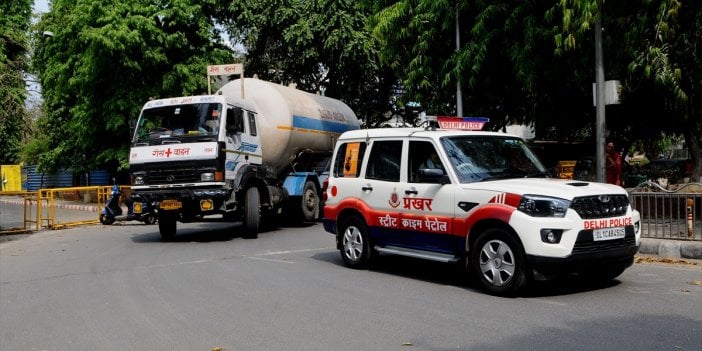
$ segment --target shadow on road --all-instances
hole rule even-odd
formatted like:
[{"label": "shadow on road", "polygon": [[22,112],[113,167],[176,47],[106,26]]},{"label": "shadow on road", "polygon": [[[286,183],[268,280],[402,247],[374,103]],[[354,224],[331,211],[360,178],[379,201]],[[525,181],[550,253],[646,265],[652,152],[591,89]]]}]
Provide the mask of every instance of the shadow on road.
[{"label": "shadow on road", "polygon": [[[477,293],[484,293],[473,280],[462,264],[453,264],[437,262],[402,256],[388,255],[379,255],[371,264],[368,270],[377,273],[394,275],[436,284],[453,286]],[[587,282],[576,275],[569,275],[546,281],[531,281],[515,298],[535,298],[576,294],[610,288],[622,284],[617,279],[605,282]],[[338,251],[318,253],[311,257],[317,260],[327,262],[338,266],[345,267]]]},{"label": "shadow on road", "polygon": [[[188,223],[182,223],[178,222],[177,232],[174,238],[167,241],[176,243],[183,242],[191,243],[195,242],[199,243],[220,242],[230,241],[234,239],[248,239],[243,236],[244,230],[241,222],[207,221],[206,222]],[[135,235],[131,238],[134,243],[163,242],[159,232],[158,225],[154,225],[152,231],[146,234]],[[258,237],[264,237],[275,233],[285,229],[285,227],[280,227],[272,226],[270,223],[261,227]],[[303,228],[313,226],[313,223],[295,223],[294,225],[289,223],[283,223],[288,227]]]}]

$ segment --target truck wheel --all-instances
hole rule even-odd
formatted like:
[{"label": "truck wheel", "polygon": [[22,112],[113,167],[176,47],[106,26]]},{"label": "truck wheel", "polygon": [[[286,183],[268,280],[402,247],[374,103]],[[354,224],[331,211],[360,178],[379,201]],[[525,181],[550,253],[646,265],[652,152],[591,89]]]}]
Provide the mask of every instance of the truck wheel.
[{"label": "truck wheel", "polygon": [[482,233],[478,238],[471,252],[471,270],[479,284],[488,292],[495,295],[509,295],[519,290],[526,282],[526,265],[523,250],[517,241],[504,229],[492,228]]},{"label": "truck wheel", "polygon": [[256,238],[259,232],[260,218],[260,196],[257,187],[252,187],[246,190],[246,195],[244,212],[244,234],[246,238]]},{"label": "truck wheel", "polygon": [[344,263],[349,267],[358,269],[367,267],[370,262],[373,255],[373,251],[370,245],[367,226],[363,220],[355,216],[352,216],[345,220],[339,229],[340,241],[341,245],[339,249]]},{"label": "truck wheel", "polygon": [[177,223],[177,215],[175,214],[160,213],[158,220],[159,230],[162,240],[168,241],[173,239],[176,233]]},{"label": "truck wheel", "polygon": [[302,214],[305,221],[312,221],[318,219],[319,211],[320,199],[318,195],[317,189],[313,181],[307,181],[305,184],[303,194],[302,192],[301,206]]}]

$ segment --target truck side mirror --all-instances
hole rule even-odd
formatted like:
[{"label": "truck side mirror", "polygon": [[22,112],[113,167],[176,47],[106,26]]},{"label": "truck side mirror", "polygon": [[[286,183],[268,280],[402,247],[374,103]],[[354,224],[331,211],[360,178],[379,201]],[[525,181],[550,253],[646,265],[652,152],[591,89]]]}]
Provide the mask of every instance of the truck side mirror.
[{"label": "truck side mirror", "polygon": [[130,141],[134,136],[134,134],[136,126],[136,120],[129,120],[129,135]]}]

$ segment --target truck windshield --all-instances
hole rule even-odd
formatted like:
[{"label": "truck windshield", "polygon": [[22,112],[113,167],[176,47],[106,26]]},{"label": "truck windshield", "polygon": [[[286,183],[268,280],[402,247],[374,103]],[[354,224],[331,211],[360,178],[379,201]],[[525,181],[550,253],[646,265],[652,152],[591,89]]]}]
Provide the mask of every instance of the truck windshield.
[{"label": "truck windshield", "polygon": [[468,183],[502,179],[532,177],[549,177],[548,173],[542,164],[521,139],[510,137],[482,136],[460,136],[456,137],[444,137],[441,141],[449,160],[461,183]]},{"label": "truck windshield", "polygon": [[136,127],[135,136],[135,141],[151,141],[175,137],[188,137],[217,136],[219,132],[220,119],[222,108],[221,104],[217,103],[202,103],[198,104],[187,104],[162,106],[143,110]]}]

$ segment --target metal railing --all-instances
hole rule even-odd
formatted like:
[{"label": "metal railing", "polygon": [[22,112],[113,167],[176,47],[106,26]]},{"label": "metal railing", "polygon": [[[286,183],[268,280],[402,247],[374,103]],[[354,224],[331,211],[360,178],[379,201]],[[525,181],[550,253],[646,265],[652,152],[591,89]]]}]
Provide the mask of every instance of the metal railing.
[{"label": "metal railing", "polygon": [[[8,227],[4,226],[0,228],[0,234],[4,234],[32,230],[39,230],[39,228],[60,229],[79,225],[99,223],[99,216],[100,212],[111,193],[111,186],[88,186],[86,187],[76,187],[41,189],[33,192],[24,191],[20,192],[0,192],[0,196],[8,202],[24,206],[24,216],[21,227]],[[122,190],[129,190],[130,186],[121,186]],[[63,209],[61,212],[56,209]]]},{"label": "metal railing", "polygon": [[31,229],[32,225],[34,226],[34,230],[38,230],[41,222],[41,214],[42,210],[41,205],[41,201],[39,201],[39,192],[19,191],[5,191],[0,192],[0,196],[12,196],[22,200],[19,204],[23,205],[23,215],[22,226],[0,226],[0,234],[25,232]]},{"label": "metal railing", "polygon": [[629,191],[632,207],[640,212],[642,221],[642,237],[651,238],[702,241],[702,183],[688,183],[680,185],[674,190],[669,190],[652,181],[646,181]]}]

